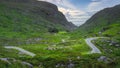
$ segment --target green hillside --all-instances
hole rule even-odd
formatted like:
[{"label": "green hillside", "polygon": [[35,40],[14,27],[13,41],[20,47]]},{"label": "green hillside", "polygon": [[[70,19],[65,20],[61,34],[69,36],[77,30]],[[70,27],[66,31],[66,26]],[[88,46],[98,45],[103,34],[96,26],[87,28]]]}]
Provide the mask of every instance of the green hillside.
[{"label": "green hillside", "polygon": [[32,36],[36,36],[42,33],[50,32],[65,31],[69,31],[75,28],[75,26],[71,23],[67,21],[64,15],[60,12],[58,10],[56,6],[50,3],[39,1],[29,0],[24,2],[24,0],[23,1],[17,0],[13,1],[15,0],[8,1],[10,0],[1,0],[0,3],[0,32],[1,30],[0,35],[2,37],[6,37],[10,38],[15,37],[21,37]]},{"label": "green hillside", "polygon": [[94,32],[92,33],[97,32],[102,32],[110,27],[107,27],[111,25],[114,24],[112,25],[116,24],[120,24],[120,13],[119,15],[120,11],[120,5],[118,5],[110,8],[106,8],[98,12],[94,15],[88,20],[87,21],[87,22],[79,27],[79,30],[84,31],[90,33],[91,33]]},{"label": "green hillside", "polygon": [[[120,66],[119,61],[120,63],[119,59],[120,61],[120,52],[119,54],[120,50],[120,5],[118,5],[110,8],[106,8],[98,12],[94,15],[88,20],[87,20],[85,24],[81,25],[77,30],[72,33],[73,35],[73,37],[80,37],[79,35],[83,35],[81,36],[82,38],[95,37],[107,37],[103,39],[101,39],[93,40],[92,42],[101,50],[104,56],[110,57],[115,59],[113,63],[113,64],[117,64],[117,66],[113,68],[119,68]],[[111,67],[106,67],[109,68]]]},{"label": "green hillside", "polygon": [[[116,7],[109,8],[102,10],[97,13],[92,17],[84,24],[77,29],[75,31],[76,26],[66,20],[65,16],[60,12],[59,12],[57,8],[58,7],[53,4],[46,2],[42,1],[30,0],[0,0],[0,68],[120,68],[120,52],[119,54],[120,48],[120,5],[114,6]],[[92,50],[85,40],[86,38],[93,37],[102,37],[108,37],[102,39],[92,40],[91,43],[95,44],[95,46],[99,49],[100,49],[101,53],[92,53],[91,54]]]}]

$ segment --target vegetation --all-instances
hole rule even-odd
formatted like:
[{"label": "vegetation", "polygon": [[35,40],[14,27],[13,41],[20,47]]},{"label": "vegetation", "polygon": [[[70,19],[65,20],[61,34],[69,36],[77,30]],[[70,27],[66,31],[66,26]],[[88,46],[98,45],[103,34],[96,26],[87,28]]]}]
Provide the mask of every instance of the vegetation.
[{"label": "vegetation", "polygon": [[[11,0],[9,3],[7,0],[2,1],[2,0],[0,2],[0,68],[70,68],[71,65],[71,68],[119,68],[120,66],[120,52],[119,54],[120,48],[120,24],[119,15],[118,13],[114,19],[115,20],[112,20],[108,21],[108,17],[113,16],[115,15],[111,15],[107,14],[109,16],[104,16],[104,17],[101,15],[105,15],[105,12],[108,12],[108,10],[103,10],[97,14],[96,13],[97,17],[95,16],[95,22],[93,22],[94,20],[88,20],[89,23],[82,26],[76,30],[72,32],[68,32],[71,30],[75,28],[75,26],[67,21],[64,17],[64,15],[57,10],[56,6],[49,3],[44,2],[40,2],[40,5],[37,4],[36,1],[32,4],[26,1],[22,0],[16,0],[16,2],[13,1],[15,0]],[[106,39],[99,39],[92,41],[102,52],[102,54],[90,54],[88,53],[92,50],[91,49],[86,43],[84,39],[88,38],[89,37],[97,37],[100,36],[109,37]],[[13,49],[6,49],[5,46],[16,46],[25,49],[37,55],[33,57],[30,56]],[[111,12],[118,11],[119,6],[118,5],[116,9],[114,6],[111,10],[115,10]],[[103,60],[99,61],[100,57],[105,57],[103,56],[107,57]],[[54,10],[44,6],[46,6],[46,4],[53,8],[54,8]],[[58,15],[53,15],[53,11]],[[97,22],[101,22],[102,23],[97,23]],[[27,1],[31,1],[33,0],[29,0]],[[88,28],[90,29],[86,29],[86,27]],[[20,3],[17,2],[21,1],[20,2]]]}]

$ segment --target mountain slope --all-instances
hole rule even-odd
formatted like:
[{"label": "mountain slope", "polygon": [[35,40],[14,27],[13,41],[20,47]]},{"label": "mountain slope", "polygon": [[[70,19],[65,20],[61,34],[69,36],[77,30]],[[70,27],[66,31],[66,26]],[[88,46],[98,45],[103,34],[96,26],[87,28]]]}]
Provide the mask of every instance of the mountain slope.
[{"label": "mountain slope", "polygon": [[66,20],[65,16],[60,12],[58,11],[57,6],[54,5],[50,3],[41,1],[31,0],[0,0],[0,32],[1,30],[0,36],[9,36],[9,35],[13,37],[14,36],[18,35],[27,34],[25,35],[32,33],[36,33],[53,32],[62,30],[66,30],[69,31],[74,29],[75,27],[76,26]]},{"label": "mountain slope", "polygon": [[[120,60],[120,52],[119,54],[120,50],[120,5],[119,5],[109,8],[104,9],[98,12],[89,19],[86,23],[82,25],[75,31],[76,33],[75,35],[79,36],[81,33],[82,37],[86,38],[91,37],[107,37],[103,39],[97,39],[92,41],[92,44],[93,42],[96,46],[97,47],[99,48],[102,53],[101,55],[114,58],[117,59],[115,60],[111,63],[110,64],[110,65],[114,65],[114,63],[118,63],[114,66],[111,66],[111,67],[112,68],[112,67],[115,68],[119,68],[120,66],[120,61],[117,61]],[[103,67],[104,68],[110,68],[110,67]]]},{"label": "mountain slope", "polygon": [[107,27],[113,24],[120,24],[120,5],[118,5],[110,8],[108,8],[104,9],[98,12],[94,15],[84,24],[79,27],[80,30],[84,30],[84,31],[88,32],[92,33],[90,32],[95,32],[104,31],[104,30],[109,28]]}]

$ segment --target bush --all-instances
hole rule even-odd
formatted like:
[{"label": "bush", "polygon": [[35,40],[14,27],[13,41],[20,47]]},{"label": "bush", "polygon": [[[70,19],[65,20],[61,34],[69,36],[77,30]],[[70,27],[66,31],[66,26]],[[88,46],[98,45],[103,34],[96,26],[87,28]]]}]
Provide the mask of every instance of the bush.
[{"label": "bush", "polygon": [[49,27],[48,32],[53,33],[58,33],[60,31],[58,29],[54,28],[50,28]]}]

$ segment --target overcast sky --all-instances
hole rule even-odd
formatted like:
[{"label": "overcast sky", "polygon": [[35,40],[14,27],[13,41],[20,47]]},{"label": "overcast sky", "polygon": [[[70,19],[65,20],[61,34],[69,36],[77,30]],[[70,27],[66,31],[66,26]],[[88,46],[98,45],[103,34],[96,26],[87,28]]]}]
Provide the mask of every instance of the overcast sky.
[{"label": "overcast sky", "polygon": [[94,14],[98,11],[108,7],[110,7],[120,4],[120,0],[38,0],[41,1],[47,1],[57,5],[59,10],[59,11],[63,12],[66,17],[68,20],[69,21],[73,22],[74,24],[78,26],[84,23],[85,23],[86,19],[87,20]]}]

